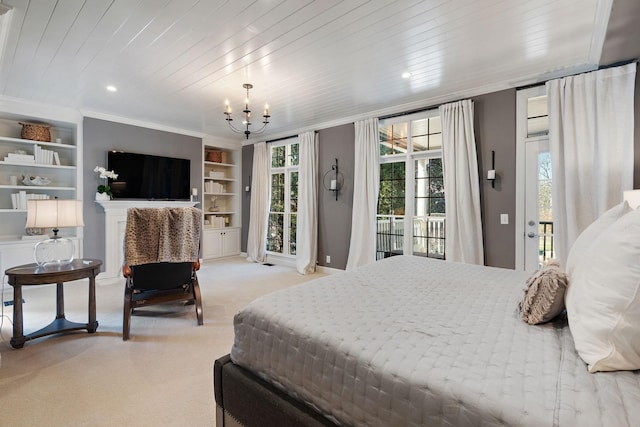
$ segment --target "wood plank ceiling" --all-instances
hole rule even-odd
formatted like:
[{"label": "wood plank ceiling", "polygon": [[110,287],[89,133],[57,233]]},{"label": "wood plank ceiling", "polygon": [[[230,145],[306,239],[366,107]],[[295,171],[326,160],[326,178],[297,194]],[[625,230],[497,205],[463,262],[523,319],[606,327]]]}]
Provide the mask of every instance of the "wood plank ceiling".
[{"label": "wood plank ceiling", "polygon": [[[90,116],[113,115],[227,138],[241,138],[227,129],[223,113],[226,98],[237,113],[244,99],[242,83],[252,82],[251,104],[255,117],[268,101],[272,117],[266,139],[366,117],[410,110],[468,96],[535,82],[576,71],[592,69],[598,65],[613,0],[424,0],[314,0],[2,0],[3,5],[12,7],[2,21],[6,35],[0,70],[0,95],[75,108]],[[117,93],[106,92],[105,85],[117,86]],[[401,77],[403,71],[413,74],[407,80]]]}]

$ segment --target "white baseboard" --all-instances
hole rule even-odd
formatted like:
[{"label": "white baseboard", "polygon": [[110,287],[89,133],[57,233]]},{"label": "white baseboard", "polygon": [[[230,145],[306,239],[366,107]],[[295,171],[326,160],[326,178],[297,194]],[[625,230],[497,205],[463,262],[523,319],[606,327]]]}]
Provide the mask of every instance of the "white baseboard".
[{"label": "white baseboard", "polygon": [[316,269],[318,272],[326,274],[337,274],[345,271],[340,269],[330,267],[322,266],[317,266]]}]

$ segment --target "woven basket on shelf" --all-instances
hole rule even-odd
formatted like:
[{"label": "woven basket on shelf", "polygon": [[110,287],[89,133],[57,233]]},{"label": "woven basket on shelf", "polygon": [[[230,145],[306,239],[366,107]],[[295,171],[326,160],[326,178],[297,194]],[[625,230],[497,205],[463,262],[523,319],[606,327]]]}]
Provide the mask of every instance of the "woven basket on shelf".
[{"label": "woven basket on shelf", "polygon": [[21,138],[31,140],[46,142],[51,142],[50,125],[28,123],[18,122],[22,125]]},{"label": "woven basket on shelf", "polygon": [[222,152],[220,151],[208,151],[206,160],[210,162],[214,162],[221,163],[222,161]]}]

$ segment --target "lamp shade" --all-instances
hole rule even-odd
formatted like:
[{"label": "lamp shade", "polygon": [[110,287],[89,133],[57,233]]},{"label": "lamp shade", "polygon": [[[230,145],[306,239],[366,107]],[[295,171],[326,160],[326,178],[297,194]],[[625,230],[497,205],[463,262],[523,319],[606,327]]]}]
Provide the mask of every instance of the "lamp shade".
[{"label": "lamp shade", "polygon": [[43,200],[27,200],[27,228],[52,228],[54,233],[51,238],[38,242],[34,248],[34,256],[36,263],[40,266],[58,266],[70,263],[74,259],[75,247],[73,242],[69,239],[58,236],[58,229],[62,227],[75,227],[84,226],[82,206],[82,201],[74,200],[47,199]]},{"label": "lamp shade", "polygon": [[45,200],[28,200],[27,205],[27,219],[26,228],[50,228],[73,227],[84,226],[83,218],[82,201],[74,200],[49,199]]}]

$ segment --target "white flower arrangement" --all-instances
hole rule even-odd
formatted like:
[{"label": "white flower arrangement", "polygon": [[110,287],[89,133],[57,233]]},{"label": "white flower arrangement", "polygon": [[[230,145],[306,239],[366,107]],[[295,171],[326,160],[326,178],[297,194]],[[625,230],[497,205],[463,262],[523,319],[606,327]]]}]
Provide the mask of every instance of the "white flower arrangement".
[{"label": "white flower arrangement", "polygon": [[97,190],[98,193],[106,193],[110,197],[112,197],[111,189],[108,183],[107,179],[117,179],[118,175],[113,171],[106,170],[104,167],[96,166],[94,172],[98,173],[100,179],[105,179],[104,184],[98,185]]}]

